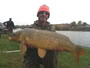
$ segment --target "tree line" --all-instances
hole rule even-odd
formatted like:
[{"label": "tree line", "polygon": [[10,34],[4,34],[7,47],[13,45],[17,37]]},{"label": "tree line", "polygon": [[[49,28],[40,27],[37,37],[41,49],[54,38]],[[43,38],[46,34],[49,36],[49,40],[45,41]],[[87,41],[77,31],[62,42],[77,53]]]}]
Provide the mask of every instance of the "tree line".
[{"label": "tree line", "polygon": [[77,21],[73,21],[69,24],[55,24],[56,30],[66,30],[79,31],[90,31],[90,25],[85,22],[80,21],[76,22]]}]

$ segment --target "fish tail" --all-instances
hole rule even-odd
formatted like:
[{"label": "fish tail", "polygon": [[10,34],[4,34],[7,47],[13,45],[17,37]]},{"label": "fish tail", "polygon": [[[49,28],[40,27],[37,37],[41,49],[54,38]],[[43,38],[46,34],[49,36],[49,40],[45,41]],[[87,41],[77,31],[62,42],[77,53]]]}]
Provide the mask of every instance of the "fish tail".
[{"label": "fish tail", "polygon": [[79,63],[80,57],[81,55],[85,55],[86,53],[86,51],[82,48],[80,46],[76,46],[72,53],[72,55],[73,55],[75,60],[78,65]]}]

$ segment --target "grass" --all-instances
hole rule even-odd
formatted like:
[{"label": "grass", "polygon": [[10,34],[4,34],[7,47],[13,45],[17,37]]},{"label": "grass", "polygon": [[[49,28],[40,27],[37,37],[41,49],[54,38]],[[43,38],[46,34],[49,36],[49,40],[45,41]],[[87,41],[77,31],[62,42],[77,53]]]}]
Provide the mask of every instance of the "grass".
[{"label": "grass", "polygon": [[[87,52],[87,54],[80,57],[80,63],[78,64],[76,64],[74,59],[72,55],[70,54],[72,53],[64,52],[59,52],[58,56],[59,68],[90,68],[90,48],[85,48],[85,49]],[[22,57],[19,52],[17,53],[0,53],[0,68],[21,68],[22,66]],[[19,44],[15,42],[8,41],[7,36],[8,35],[5,35],[1,37],[0,40],[0,51],[15,50],[19,50]]]},{"label": "grass", "polygon": [[87,47],[86,50],[88,53],[88,54],[81,56],[80,57],[80,63],[78,64],[77,65],[72,55],[71,54],[71,53],[64,52],[59,54],[58,57],[59,63],[59,67],[62,68],[90,68],[90,51]]},{"label": "grass", "polygon": [[[3,53],[1,52],[0,55],[0,68],[21,68],[22,64],[22,56],[21,58],[20,53]],[[5,35],[1,37],[0,40],[0,51],[9,51],[15,50],[19,50],[19,44],[15,42],[12,42],[7,39],[7,37],[9,36]]]}]

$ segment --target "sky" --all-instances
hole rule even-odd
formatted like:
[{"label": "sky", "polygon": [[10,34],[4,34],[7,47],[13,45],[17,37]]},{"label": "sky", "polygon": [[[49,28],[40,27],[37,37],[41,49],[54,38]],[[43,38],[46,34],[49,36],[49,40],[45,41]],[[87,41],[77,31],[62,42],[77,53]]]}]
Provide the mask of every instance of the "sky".
[{"label": "sky", "polygon": [[71,23],[72,21],[76,21],[76,22],[80,21],[85,22],[88,24],[90,24],[90,4],[89,0],[0,0],[0,22],[2,22],[2,23],[8,20],[10,19],[8,18],[12,18],[13,21],[15,25],[28,25],[33,24],[34,21],[38,19],[37,17],[37,13],[40,6],[44,4],[45,4],[49,7],[50,11],[50,18],[47,20],[52,24],[60,24]]}]

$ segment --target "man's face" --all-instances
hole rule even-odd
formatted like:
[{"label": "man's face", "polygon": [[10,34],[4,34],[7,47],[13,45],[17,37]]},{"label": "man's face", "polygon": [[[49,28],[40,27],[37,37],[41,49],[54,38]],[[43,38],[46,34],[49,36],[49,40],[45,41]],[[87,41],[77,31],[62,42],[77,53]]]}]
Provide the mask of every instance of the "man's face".
[{"label": "man's face", "polygon": [[47,21],[49,13],[48,15],[48,12],[42,11],[40,12],[38,18],[39,16],[39,20],[44,22]]}]

